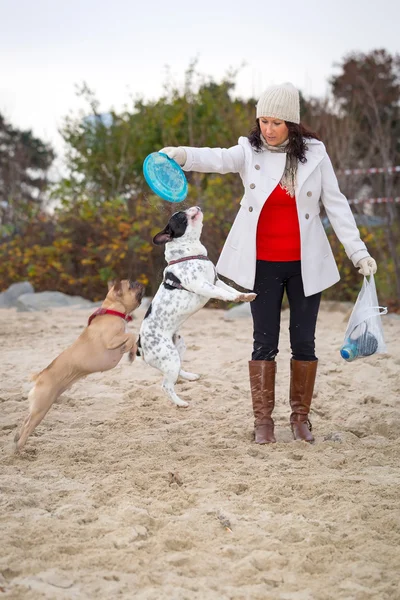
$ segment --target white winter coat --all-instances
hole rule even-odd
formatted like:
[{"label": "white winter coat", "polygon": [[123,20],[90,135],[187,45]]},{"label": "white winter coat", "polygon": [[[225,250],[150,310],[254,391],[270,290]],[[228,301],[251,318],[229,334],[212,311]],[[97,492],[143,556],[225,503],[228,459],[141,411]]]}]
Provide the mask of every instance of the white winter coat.
[{"label": "white winter coat", "polygon": [[[338,282],[340,277],[332,251],[320,217],[320,199],[323,204],[332,227],[354,265],[362,258],[370,256],[361,238],[347,199],[340,191],[330,159],[322,142],[312,139],[307,139],[306,163],[298,165],[296,191],[295,196],[300,227],[302,280],[306,297],[319,292]],[[240,208],[225,243],[217,265],[217,272],[245,288],[252,290],[254,286],[256,265],[256,235],[259,216],[265,202],[282,177],[286,159],[286,153],[273,153],[266,149],[256,153],[246,137],[240,137],[237,145],[227,149],[185,147],[187,158],[183,170],[212,173],[239,173],[244,184],[244,195],[240,203]]]}]

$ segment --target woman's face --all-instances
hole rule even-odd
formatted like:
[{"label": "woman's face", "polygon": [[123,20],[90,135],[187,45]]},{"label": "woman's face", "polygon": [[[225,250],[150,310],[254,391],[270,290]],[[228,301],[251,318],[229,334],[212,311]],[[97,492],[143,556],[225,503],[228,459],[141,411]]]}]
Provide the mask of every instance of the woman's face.
[{"label": "woman's face", "polygon": [[276,118],[266,117],[260,117],[259,122],[261,132],[265,140],[272,146],[277,146],[281,144],[287,140],[289,136],[289,132],[285,121]]}]

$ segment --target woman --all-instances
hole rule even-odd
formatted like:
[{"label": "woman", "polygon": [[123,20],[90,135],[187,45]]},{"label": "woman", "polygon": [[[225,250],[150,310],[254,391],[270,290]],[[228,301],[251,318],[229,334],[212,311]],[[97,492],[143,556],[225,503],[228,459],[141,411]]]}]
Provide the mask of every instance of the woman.
[{"label": "woman", "polygon": [[299,92],[291,83],[269,87],[261,96],[256,107],[256,125],[248,137],[240,137],[237,145],[227,149],[213,148],[169,147],[161,150],[179,163],[185,171],[239,173],[244,185],[244,195],[240,203],[240,209],[228,236],[217,265],[218,273],[257,293],[257,297],[251,304],[254,327],[254,341],[252,359],[249,363],[250,384],[255,422],[255,443],[275,443],[272,414],[275,402],[275,380],[282,300],[286,289],[290,310],[291,375],[290,382],[291,428],[295,440],[314,441],[308,417],[313,394],[318,360],[315,354],[315,330],[322,291],[341,279],[319,215],[321,200],[334,230],[345,249],[347,255],[363,276],[376,273],[376,263],[363,243],[347,200],[341,192],[324,144],[310,131],[300,124]]}]

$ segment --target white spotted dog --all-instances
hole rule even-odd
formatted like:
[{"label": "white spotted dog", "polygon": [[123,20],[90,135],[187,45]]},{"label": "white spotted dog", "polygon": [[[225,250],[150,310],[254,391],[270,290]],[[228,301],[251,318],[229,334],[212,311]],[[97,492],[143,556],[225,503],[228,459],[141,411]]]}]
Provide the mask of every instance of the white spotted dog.
[{"label": "white spotted dog", "polygon": [[184,211],[174,213],[165,228],[154,237],[153,243],[157,245],[165,245],[165,257],[168,264],[164,271],[163,281],[154,297],[142,323],[138,343],[138,351],[146,363],[160,370],[164,376],[162,387],[174,404],[180,407],[187,407],[188,403],[179,398],[174,388],[179,376],[183,379],[192,381],[198,379],[198,375],[184,371],[181,367],[181,360],[185,348],[183,339],[177,332],[186,319],[203,307],[211,298],[235,302],[255,300],[256,294],[239,292],[218,279],[214,265],[207,256],[207,249],[199,242],[203,224],[203,213],[199,207],[192,207]]}]

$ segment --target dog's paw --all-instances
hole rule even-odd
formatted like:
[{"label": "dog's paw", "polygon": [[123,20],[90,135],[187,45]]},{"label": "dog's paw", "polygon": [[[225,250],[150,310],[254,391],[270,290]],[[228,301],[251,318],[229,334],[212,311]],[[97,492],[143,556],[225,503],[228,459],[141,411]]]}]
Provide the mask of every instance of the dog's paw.
[{"label": "dog's paw", "polygon": [[194,373],[183,371],[185,370],[180,370],[179,376],[183,379],[186,380],[191,381],[195,381],[199,379],[200,377],[200,375]]},{"label": "dog's paw", "polygon": [[175,399],[177,400],[173,400],[173,403],[179,408],[187,408],[189,405],[186,401],[182,400],[179,398]]},{"label": "dog's paw", "polygon": [[136,348],[129,350],[127,357],[128,355],[128,362],[131,364],[135,360],[136,356]]},{"label": "dog's paw", "polygon": [[245,301],[250,302],[252,302],[257,296],[257,294],[255,293],[247,293],[249,294],[245,294],[246,298]]},{"label": "dog's paw", "polygon": [[253,293],[242,293],[244,294],[240,294],[236,300],[236,302],[250,302],[254,300],[257,296],[257,294]]}]

